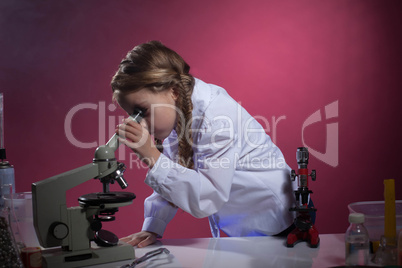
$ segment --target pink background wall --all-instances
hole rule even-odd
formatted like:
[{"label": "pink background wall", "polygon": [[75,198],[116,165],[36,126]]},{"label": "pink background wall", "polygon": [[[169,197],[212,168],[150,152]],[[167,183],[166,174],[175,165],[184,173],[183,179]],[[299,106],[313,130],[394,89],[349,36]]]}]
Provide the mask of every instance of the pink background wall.
[{"label": "pink background wall", "polygon": [[[402,132],[400,100],[402,60],[402,1],[343,0],[335,1],[93,1],[22,1],[2,0],[0,4],[0,90],[5,96],[5,142],[9,161],[15,166],[17,191],[29,191],[32,183],[86,164],[91,163],[96,145],[104,144],[123,112],[118,109],[110,111],[111,97],[110,80],[123,56],[137,44],[155,39],[160,40],[181,54],[190,65],[195,76],[223,87],[253,115],[258,117],[270,136],[282,150],[290,166],[296,168],[295,152],[297,147],[305,145],[311,149],[309,169],[317,169],[317,181],[310,184],[318,211],[316,226],[321,233],[344,232],[347,226],[347,204],[358,201],[383,200],[383,179],[395,178],[396,182],[396,198],[402,200],[401,165],[402,145],[400,140]],[[121,236],[140,231],[143,218],[143,200],[153,191],[143,183],[146,169],[137,167],[137,160],[130,160],[130,151],[124,148],[119,157],[129,168],[125,176],[130,186],[127,190],[138,194],[133,205],[121,208],[116,221],[104,227]],[[180,210],[165,232],[165,238],[198,237],[210,237],[207,219],[195,219]],[[69,205],[77,205],[76,198],[83,194],[101,190],[101,183],[92,180],[67,192]],[[115,184],[112,190],[120,190]]]}]

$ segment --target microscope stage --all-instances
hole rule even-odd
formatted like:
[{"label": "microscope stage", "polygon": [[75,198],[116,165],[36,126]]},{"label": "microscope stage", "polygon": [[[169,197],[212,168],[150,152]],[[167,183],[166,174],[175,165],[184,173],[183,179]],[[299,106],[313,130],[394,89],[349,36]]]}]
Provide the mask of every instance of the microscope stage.
[{"label": "microscope stage", "polygon": [[103,204],[108,204],[123,203],[130,202],[137,197],[135,195],[134,193],[126,192],[109,192],[107,193],[99,192],[97,193],[92,193],[84,195],[78,198],[79,201],[81,205],[88,206],[99,206]]}]

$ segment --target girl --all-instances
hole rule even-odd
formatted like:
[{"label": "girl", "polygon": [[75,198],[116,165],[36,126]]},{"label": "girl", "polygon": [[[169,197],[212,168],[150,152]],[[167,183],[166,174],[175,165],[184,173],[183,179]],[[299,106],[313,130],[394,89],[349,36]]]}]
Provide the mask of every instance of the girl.
[{"label": "girl", "polygon": [[257,236],[278,234],[292,225],[294,215],[288,211],[294,204],[293,192],[289,177],[289,169],[279,148],[275,146],[260,124],[252,117],[222,88],[196,79],[189,73],[190,67],[177,53],[155,40],[135,47],[122,61],[111,83],[114,98],[129,115],[138,109],[144,112],[144,120],[139,124],[128,119],[115,130],[120,137],[120,141],[132,149],[149,168],[145,181],[155,192],[145,200],[145,218],[142,231],[121,239],[126,242],[141,247],[154,243],[158,237],[162,237],[167,224],[172,219],[179,208],[198,218],[208,217],[213,237],[219,237],[220,229],[229,236]]}]

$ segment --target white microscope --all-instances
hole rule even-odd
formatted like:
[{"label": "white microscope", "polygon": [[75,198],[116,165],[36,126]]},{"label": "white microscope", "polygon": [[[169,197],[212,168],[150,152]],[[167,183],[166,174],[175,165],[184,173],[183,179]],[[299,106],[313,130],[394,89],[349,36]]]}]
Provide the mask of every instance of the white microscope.
[{"label": "white microscope", "polygon": [[[102,229],[102,222],[115,220],[114,214],[119,207],[130,205],[135,197],[135,193],[123,192],[109,192],[109,184],[117,181],[122,189],[126,188],[127,184],[123,177],[125,167],[124,163],[118,163],[115,157],[115,152],[119,145],[118,136],[115,134],[106,145],[101,146],[96,149],[94,158],[92,163],[32,184],[32,190],[34,225],[39,242],[42,247],[42,258],[44,267],[79,267],[125,260],[134,259],[134,249],[131,245],[121,242],[116,235],[109,231]],[[103,184],[103,192],[93,193],[81,196],[79,200],[80,207],[66,207],[66,191],[92,179],[99,179]],[[136,111],[130,118],[139,123],[142,118],[142,111]]]}]

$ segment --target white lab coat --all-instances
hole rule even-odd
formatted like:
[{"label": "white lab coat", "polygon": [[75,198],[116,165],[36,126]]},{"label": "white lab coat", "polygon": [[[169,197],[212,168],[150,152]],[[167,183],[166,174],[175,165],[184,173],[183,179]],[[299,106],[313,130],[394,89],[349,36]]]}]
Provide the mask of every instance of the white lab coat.
[{"label": "white lab coat", "polygon": [[289,227],[293,222],[294,214],[289,212],[289,208],[294,206],[294,195],[289,175],[289,169],[279,148],[275,146],[260,124],[252,117],[234,100],[227,93],[223,88],[196,79],[194,90],[192,95],[193,109],[193,127],[194,171],[177,164],[177,148],[178,134],[174,131],[163,141],[164,151],[152,169],[148,171],[145,181],[155,192],[145,200],[145,218],[143,226],[143,230],[154,232],[162,236],[167,224],[174,216],[178,207],[197,218],[208,217],[213,237],[219,237],[219,228],[229,236],[246,236],[269,235],[277,234]]}]

